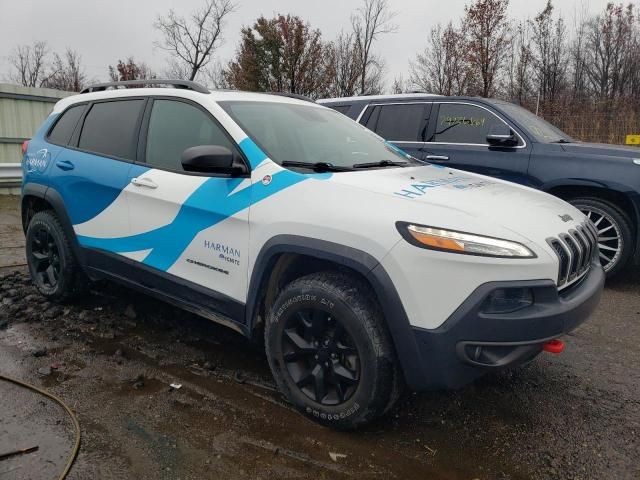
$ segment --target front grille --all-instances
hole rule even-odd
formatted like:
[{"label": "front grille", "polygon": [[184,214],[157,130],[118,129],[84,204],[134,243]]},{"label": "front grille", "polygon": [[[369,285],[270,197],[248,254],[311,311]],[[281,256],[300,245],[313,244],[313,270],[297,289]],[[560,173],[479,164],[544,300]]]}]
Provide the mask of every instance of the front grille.
[{"label": "front grille", "polygon": [[589,219],[576,228],[547,240],[558,258],[559,262],[559,267],[557,283],[559,290],[563,290],[583,278],[589,270],[593,259],[597,254],[597,231]]}]

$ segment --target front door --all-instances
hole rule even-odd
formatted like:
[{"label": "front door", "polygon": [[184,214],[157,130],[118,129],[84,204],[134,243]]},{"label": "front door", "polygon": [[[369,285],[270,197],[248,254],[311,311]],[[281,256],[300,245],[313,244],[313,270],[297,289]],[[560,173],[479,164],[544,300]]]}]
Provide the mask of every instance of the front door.
[{"label": "front door", "polygon": [[234,208],[234,194],[247,183],[248,179],[184,172],[181,163],[181,155],[186,148],[201,145],[223,145],[239,155],[236,145],[210,113],[194,103],[177,99],[159,98],[148,104],[143,130],[139,156],[142,161],[132,168],[128,187],[130,218],[132,234],[127,240],[128,256],[142,264],[140,269],[149,271],[169,282],[183,283],[187,291],[194,291],[194,286],[203,287],[212,293],[205,298],[229,299],[244,303],[247,286],[247,256],[249,236],[248,211]]},{"label": "front door", "polygon": [[527,171],[531,148],[517,132],[519,143],[513,147],[492,147],[486,141],[487,134],[493,125],[506,123],[493,112],[482,106],[466,103],[444,103],[434,104],[431,123],[429,128],[428,141],[425,145],[425,160],[430,162],[523,184],[528,184]]}]

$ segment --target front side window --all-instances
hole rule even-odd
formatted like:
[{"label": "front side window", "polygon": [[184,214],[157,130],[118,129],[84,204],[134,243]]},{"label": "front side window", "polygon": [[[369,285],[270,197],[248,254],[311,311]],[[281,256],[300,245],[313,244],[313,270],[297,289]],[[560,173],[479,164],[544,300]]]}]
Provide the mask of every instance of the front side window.
[{"label": "front side window", "polygon": [[137,145],[137,128],[144,104],[144,100],[137,100],[112,101],[93,104],[85,119],[80,138],[78,148],[94,153],[130,160],[135,160]]},{"label": "front side window", "polygon": [[378,105],[370,108],[374,108],[366,124],[367,128],[372,130],[382,137],[390,141],[406,141],[411,142],[424,141],[423,135],[426,120],[425,117],[425,104],[396,104],[392,105]]},{"label": "front side window", "polygon": [[439,105],[439,110],[436,127],[430,141],[442,143],[471,144],[479,144],[483,145],[487,144],[486,138],[492,126],[497,125],[502,125],[505,123],[491,112],[485,109],[473,105],[448,103],[443,103]]},{"label": "front side window", "polygon": [[351,168],[356,164],[385,161],[410,163],[408,159],[373,133],[345,116],[331,109],[317,106],[272,102],[236,101],[218,102],[225,110],[274,162],[281,164],[286,161],[310,163],[324,162],[339,167]]},{"label": "front side window", "polygon": [[204,145],[219,145],[224,146],[234,151],[235,147],[222,129],[212,118],[199,108],[184,102],[169,100],[155,100],[153,106],[149,121],[146,151],[146,163],[157,168],[173,170],[182,170],[181,160],[182,154],[187,148]]},{"label": "front side window", "polygon": [[78,105],[70,108],[64,112],[51,131],[48,138],[50,142],[61,145],[67,145],[69,142],[77,124],[84,111],[85,105]]}]

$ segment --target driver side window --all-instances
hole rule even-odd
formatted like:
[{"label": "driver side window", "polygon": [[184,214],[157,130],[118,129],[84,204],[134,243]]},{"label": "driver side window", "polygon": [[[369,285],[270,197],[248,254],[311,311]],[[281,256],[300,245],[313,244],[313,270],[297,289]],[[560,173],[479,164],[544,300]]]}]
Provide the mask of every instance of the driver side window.
[{"label": "driver side window", "polygon": [[224,146],[235,152],[235,146],[219,125],[200,109],[185,102],[161,99],[154,101],[149,121],[146,150],[146,163],[155,168],[179,171],[183,171],[181,157],[184,150],[191,147],[203,145],[219,145]]}]

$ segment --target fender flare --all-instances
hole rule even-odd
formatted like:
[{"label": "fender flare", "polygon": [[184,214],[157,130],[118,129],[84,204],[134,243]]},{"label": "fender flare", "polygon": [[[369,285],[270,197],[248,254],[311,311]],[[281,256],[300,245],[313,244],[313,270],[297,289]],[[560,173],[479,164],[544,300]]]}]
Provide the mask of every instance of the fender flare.
[{"label": "fender flare", "polygon": [[372,287],[383,312],[385,321],[390,333],[405,380],[409,387],[424,383],[424,370],[416,339],[405,310],[393,282],[378,260],[366,252],[350,247],[319,239],[293,235],[277,235],[265,243],[256,258],[250,281],[245,312],[245,321],[249,331],[252,330],[254,317],[259,305],[258,296],[269,277],[269,273],[279,255],[285,253],[303,254],[323,260],[327,260],[354,270],[363,276]]},{"label": "fender flare", "polygon": [[26,233],[27,226],[25,220],[25,203],[26,197],[31,196],[39,198],[51,205],[67,237],[71,241],[71,246],[77,260],[84,270],[86,263],[86,255],[84,249],[81,248],[78,242],[70,219],[67,212],[63,198],[58,191],[51,187],[36,183],[28,183],[23,186],[21,204],[23,227]]}]

